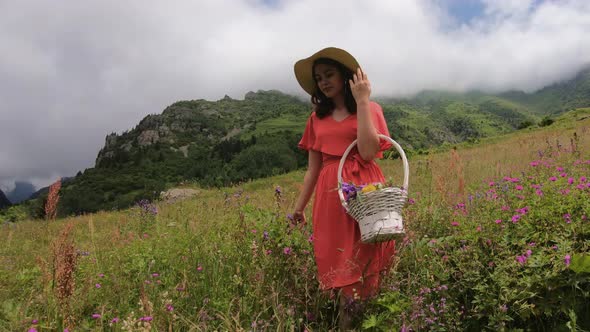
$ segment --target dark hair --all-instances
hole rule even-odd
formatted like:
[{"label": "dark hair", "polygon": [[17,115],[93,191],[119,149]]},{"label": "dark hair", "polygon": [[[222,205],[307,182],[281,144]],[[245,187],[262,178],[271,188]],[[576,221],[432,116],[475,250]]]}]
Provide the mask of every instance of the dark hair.
[{"label": "dark hair", "polygon": [[[356,102],[353,96],[349,85],[349,81],[353,76],[353,72],[348,68],[339,62],[329,58],[320,58],[315,60],[312,69],[312,74],[315,82],[315,69],[316,65],[321,64],[335,66],[340,73],[344,81],[344,100],[347,110],[352,114],[356,114],[357,108]],[[316,80],[315,92],[312,94],[311,101],[315,108],[316,114],[320,119],[330,115],[333,111],[335,106],[333,101],[329,98],[325,96],[317,86],[317,82]]]}]

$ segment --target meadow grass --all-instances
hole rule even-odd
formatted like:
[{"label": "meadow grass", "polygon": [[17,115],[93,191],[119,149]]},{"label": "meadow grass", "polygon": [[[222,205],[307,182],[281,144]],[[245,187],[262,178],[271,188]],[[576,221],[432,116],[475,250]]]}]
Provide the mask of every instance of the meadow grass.
[{"label": "meadow grass", "polygon": [[[302,183],[304,171],[296,172],[248,182],[229,188],[201,190],[197,197],[175,203],[145,202],[131,209],[54,220],[35,220],[5,224],[0,229],[0,300],[0,330],[89,331],[244,331],[325,331],[336,327],[337,305],[333,294],[319,292],[313,259],[311,225],[294,225],[289,218]],[[578,311],[588,309],[588,274],[581,262],[589,246],[589,222],[581,217],[590,215],[588,189],[572,190],[572,195],[551,194],[565,189],[546,182],[543,199],[533,194],[521,200],[512,187],[538,185],[534,179],[545,172],[531,173],[531,162],[545,163],[547,171],[563,166],[570,169],[560,184],[575,176],[576,185],[589,173],[585,163],[572,164],[590,159],[590,119],[564,120],[548,128],[522,131],[471,145],[458,145],[446,151],[410,158],[410,204],[404,213],[409,235],[398,244],[400,253],[380,296],[366,305],[356,327],[371,330],[457,330],[547,329],[586,326]],[[382,160],[383,173],[401,183],[400,160]],[[502,231],[492,228],[499,206],[511,206],[504,212]],[[542,287],[559,290],[560,302],[535,300],[548,298]],[[497,195],[494,199],[477,201],[473,198],[489,194],[490,186]],[[567,254],[578,271],[573,272],[563,263]],[[516,214],[525,221],[513,224],[505,219]],[[559,227],[543,223],[559,215]],[[531,239],[536,239],[532,255],[527,252]],[[519,273],[523,284],[507,278]],[[513,212],[528,206],[527,212]],[[571,213],[569,224],[563,215]],[[515,184],[505,179],[520,179]]]}]

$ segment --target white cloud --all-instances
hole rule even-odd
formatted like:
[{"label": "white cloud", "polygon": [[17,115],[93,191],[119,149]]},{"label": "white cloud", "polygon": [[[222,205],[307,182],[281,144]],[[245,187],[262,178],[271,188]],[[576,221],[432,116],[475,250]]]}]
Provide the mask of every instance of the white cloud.
[{"label": "white cloud", "polygon": [[273,89],[303,95],[293,76],[292,63],[326,46],[338,46],[346,49],[356,56],[372,80],[374,95],[406,95],[425,89],[443,89],[462,90],[478,88],[491,90],[518,89],[532,91],[557,80],[570,77],[590,60],[590,43],[586,33],[590,30],[590,2],[585,0],[551,1],[535,4],[531,1],[486,1],[484,15],[473,19],[468,25],[449,26],[450,18],[438,1],[430,0],[283,0],[266,7],[260,0],[184,0],[150,3],[143,1],[57,1],[22,0],[0,4],[0,155],[0,182],[7,183],[14,179],[35,179],[36,183],[47,185],[59,176],[71,176],[79,170],[92,166],[106,134],[131,128],[148,113],[159,113],[168,105],[180,99],[220,99],[226,94],[239,99],[250,90]]}]

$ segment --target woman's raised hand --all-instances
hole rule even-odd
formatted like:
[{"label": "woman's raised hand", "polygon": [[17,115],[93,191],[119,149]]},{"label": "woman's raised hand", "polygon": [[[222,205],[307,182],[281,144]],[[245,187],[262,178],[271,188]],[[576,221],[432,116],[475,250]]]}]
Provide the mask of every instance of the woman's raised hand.
[{"label": "woman's raised hand", "polygon": [[349,84],[351,89],[352,94],[356,101],[358,103],[362,101],[368,101],[371,91],[370,81],[368,79],[367,75],[362,71],[360,67],[358,67],[356,73],[353,74],[353,78],[349,80]]}]

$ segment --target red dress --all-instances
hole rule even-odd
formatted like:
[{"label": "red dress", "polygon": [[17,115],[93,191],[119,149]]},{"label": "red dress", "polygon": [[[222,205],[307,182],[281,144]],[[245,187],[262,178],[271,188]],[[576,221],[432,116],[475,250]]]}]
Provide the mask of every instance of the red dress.
[{"label": "red dress", "polygon": [[[339,162],[346,149],[357,137],[357,115],[353,114],[338,122],[330,115],[321,119],[313,112],[309,118],[302,138],[298,145],[300,149],[321,151],[323,163],[315,189],[315,199],[312,213],[314,254],[318,270],[318,277],[321,289],[341,289],[347,297],[364,299],[375,294],[378,289],[380,271],[387,269],[395,252],[395,241],[373,244],[363,244],[360,240],[360,232],[356,221],[348,215],[342,206],[337,192],[338,184],[337,177]],[[343,168],[343,182],[353,182],[358,185],[384,181],[384,176],[375,161],[366,162],[360,156],[355,147],[349,154]],[[390,136],[380,105],[371,101],[370,109],[374,126],[379,133]],[[381,151],[391,147],[391,143],[381,140]],[[378,157],[383,157],[380,151]]]}]

